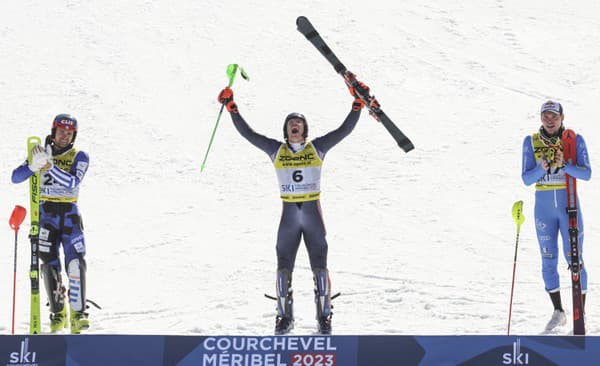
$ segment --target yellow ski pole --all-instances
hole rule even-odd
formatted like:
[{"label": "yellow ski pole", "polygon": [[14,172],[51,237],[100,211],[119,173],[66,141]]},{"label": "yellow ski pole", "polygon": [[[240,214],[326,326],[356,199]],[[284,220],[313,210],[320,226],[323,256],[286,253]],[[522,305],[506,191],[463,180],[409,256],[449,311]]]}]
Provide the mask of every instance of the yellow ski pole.
[{"label": "yellow ski pole", "polygon": [[519,237],[520,231],[520,227],[524,220],[525,219],[522,213],[523,201],[518,201],[513,204],[512,211],[512,216],[517,226],[516,241],[514,259],[512,280],[510,300],[508,322],[508,328],[507,332],[510,336],[510,329],[512,308],[513,296],[515,279],[517,259],[518,247]]}]

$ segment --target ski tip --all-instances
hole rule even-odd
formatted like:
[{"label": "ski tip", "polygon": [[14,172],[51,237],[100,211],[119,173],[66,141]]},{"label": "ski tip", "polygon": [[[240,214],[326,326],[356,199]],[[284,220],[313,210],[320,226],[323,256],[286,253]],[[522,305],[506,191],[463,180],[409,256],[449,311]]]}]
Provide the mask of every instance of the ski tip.
[{"label": "ski tip", "polygon": [[296,24],[298,25],[302,22],[308,22],[308,18],[304,16],[298,16],[296,20]]},{"label": "ski tip", "polygon": [[27,143],[30,144],[37,144],[41,143],[41,138],[37,136],[29,136],[27,139]]},{"label": "ski tip", "polygon": [[308,38],[306,39],[310,39],[318,34],[311,22],[309,21],[307,17],[303,16],[298,16],[296,20],[297,30],[303,34]]},{"label": "ski tip", "polygon": [[571,129],[565,129],[562,134],[562,140],[575,139],[576,137],[576,136],[575,132]]}]

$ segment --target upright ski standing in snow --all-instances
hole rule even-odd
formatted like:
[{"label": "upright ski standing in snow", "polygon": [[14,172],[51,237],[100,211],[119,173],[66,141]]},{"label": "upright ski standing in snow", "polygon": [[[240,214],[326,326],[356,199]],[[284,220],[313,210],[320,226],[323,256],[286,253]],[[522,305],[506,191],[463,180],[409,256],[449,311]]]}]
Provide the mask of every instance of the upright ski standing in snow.
[{"label": "upright ski standing in snow", "polygon": [[342,76],[348,86],[353,88],[357,92],[357,96],[361,98],[373,117],[382,123],[383,125],[392,136],[403,151],[408,152],[414,148],[413,144],[409,139],[391,120],[381,109],[378,103],[373,103],[374,97],[368,94],[368,91],[361,93],[360,85],[354,74],[347,70],[346,68],[331,50],[317,31],[307,18],[303,16],[299,16],[296,22],[298,31],[302,33],[319,51],[329,62],[334,68],[336,72]]},{"label": "upright ski standing in snow", "polygon": [[[566,183],[567,205],[567,209],[569,224],[570,258],[570,265],[572,285],[573,309],[573,335],[585,335],[584,307],[583,303],[580,273],[580,263],[578,235],[579,235],[578,224],[578,213],[577,200],[576,179],[569,174],[565,174]],[[577,161],[576,139],[576,135],[573,130],[568,129],[563,132],[562,137],[564,160],[568,163],[576,165]]]},{"label": "upright ski standing in snow", "polygon": [[[40,334],[41,330],[40,307],[39,278],[39,260],[38,251],[39,229],[40,207],[40,175],[39,171],[32,174],[29,179],[30,187],[30,217],[31,223],[30,230],[31,252],[31,263],[30,270],[31,292],[30,317],[30,334]],[[32,164],[32,151],[35,145],[41,145],[41,139],[35,135],[27,139],[28,163]]]}]

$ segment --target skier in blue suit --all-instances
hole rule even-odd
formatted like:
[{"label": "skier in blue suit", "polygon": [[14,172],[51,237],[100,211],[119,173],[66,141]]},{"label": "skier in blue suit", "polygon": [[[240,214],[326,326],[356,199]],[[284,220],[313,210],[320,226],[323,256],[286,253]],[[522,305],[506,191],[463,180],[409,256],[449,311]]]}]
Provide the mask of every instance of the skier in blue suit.
[{"label": "skier in blue suit", "polygon": [[[524,139],[522,154],[522,181],[527,185],[535,184],[536,190],[534,211],[536,232],[542,260],[542,275],[545,286],[545,290],[549,293],[554,309],[552,316],[546,327],[547,332],[566,323],[566,317],[561,302],[558,263],[559,252],[558,243],[558,234],[560,233],[564,258],[570,263],[570,244],[569,240],[565,173],[580,180],[589,180],[591,176],[591,169],[587,150],[584,138],[578,134],[576,138],[576,146],[577,156],[575,164],[567,163],[564,158],[561,137],[562,133],[565,129],[563,124],[564,116],[562,105],[557,102],[549,101],[541,105],[541,126],[538,131]],[[584,230],[581,208],[578,215],[579,242],[579,257],[581,264],[581,282],[584,304],[587,288],[587,273],[583,260],[582,250],[584,234]],[[577,201],[577,207],[581,207]]]},{"label": "skier in blue suit", "polygon": [[[77,119],[68,114],[59,114],[54,119],[50,135],[46,139],[45,148],[39,145],[33,147],[31,163],[25,162],[12,172],[12,183],[20,183],[28,179],[32,174],[40,172],[40,214],[38,246],[39,257],[43,263],[41,267],[41,273],[47,293],[50,310],[50,329],[52,333],[60,331],[71,323],[71,333],[78,334],[89,327],[88,315],[86,310],[86,278],[85,243],[82,222],[77,203],[79,195],[79,186],[87,171],[89,163],[88,154],[73,147],[78,127]],[[70,319],[68,317],[64,299],[66,290],[61,277],[61,263],[58,251],[62,243],[65,258],[64,262],[69,282]]]}]

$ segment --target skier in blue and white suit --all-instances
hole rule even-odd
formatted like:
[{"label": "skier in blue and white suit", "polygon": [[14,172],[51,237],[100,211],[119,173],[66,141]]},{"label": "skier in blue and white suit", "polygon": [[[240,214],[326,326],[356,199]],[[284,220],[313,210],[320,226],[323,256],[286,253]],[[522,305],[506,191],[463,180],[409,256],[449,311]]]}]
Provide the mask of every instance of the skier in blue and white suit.
[{"label": "skier in blue and white suit", "polygon": [[[89,159],[88,154],[73,147],[78,128],[76,118],[67,114],[59,114],[54,119],[50,135],[46,139],[45,148],[37,144],[32,151],[32,163],[26,161],[12,172],[12,183],[20,183],[25,181],[34,173],[40,172],[40,214],[38,250],[42,262],[41,271],[48,297],[50,309],[51,331],[56,332],[66,328],[70,321],[71,333],[77,334],[89,327],[88,315],[86,310],[86,263],[84,258],[86,251],[82,222],[77,203],[79,196],[79,187],[88,169]],[[58,250],[62,244],[65,260],[65,267],[69,281],[70,320],[68,319],[64,299],[66,290],[61,278],[61,264]]]},{"label": "skier in blue and white suit", "polygon": [[[567,163],[564,159],[561,137],[564,128],[563,124],[564,118],[563,108],[559,102],[549,101],[541,105],[541,119],[542,125],[538,132],[524,138],[522,156],[522,179],[527,186],[535,183],[536,188],[535,199],[535,224],[542,260],[542,274],[546,290],[549,294],[554,307],[554,311],[551,319],[546,326],[546,330],[551,330],[566,323],[566,317],[561,303],[558,264],[559,251],[558,246],[558,233],[561,237],[563,254],[569,264],[570,244],[569,240],[565,173],[580,180],[589,180],[591,176],[591,169],[584,137],[578,134],[576,138],[576,149],[577,153],[576,164]],[[579,257],[581,264],[581,281],[584,303],[587,289],[587,272],[583,262],[582,250],[584,234],[583,219],[578,201]]]},{"label": "skier in blue and white suit", "polygon": [[[319,332],[328,335],[331,331],[331,289],[327,265],[327,245],[325,228],[321,214],[320,191],[321,169],[325,155],[334,146],[351,133],[357,122],[364,104],[360,99],[355,97],[351,110],[340,127],[311,141],[307,141],[308,127],[305,116],[299,113],[291,113],[285,119],[283,126],[284,141],[266,137],[253,131],[239,113],[230,88],[224,88],[218,96],[218,101],[226,105],[236,129],[242,136],[269,156],[277,173],[280,197],[283,202],[282,214],[277,237],[276,251],[278,264],[276,286],[278,310],[275,329],[275,334],[284,334],[290,331],[294,326],[292,287],[292,273],[297,252],[302,236],[306,244],[315,283],[315,299]],[[368,95],[368,87],[360,82],[361,94]],[[350,87],[350,91],[353,96],[355,91]]]}]

